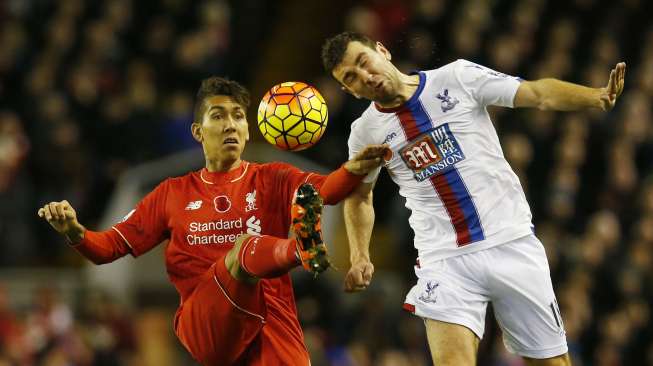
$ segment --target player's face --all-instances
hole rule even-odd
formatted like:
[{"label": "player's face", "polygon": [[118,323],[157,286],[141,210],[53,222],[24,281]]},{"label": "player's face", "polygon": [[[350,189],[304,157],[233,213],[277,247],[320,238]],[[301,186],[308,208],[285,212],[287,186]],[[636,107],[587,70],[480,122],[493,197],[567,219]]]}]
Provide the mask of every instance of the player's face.
[{"label": "player's face", "polygon": [[248,125],[244,107],[229,96],[218,95],[206,98],[204,107],[203,119],[201,123],[194,123],[192,129],[193,135],[198,141],[202,143],[206,157],[210,160],[225,161],[235,161],[239,159],[249,138]]},{"label": "player's face", "polygon": [[391,57],[390,53],[382,44],[377,42],[375,50],[359,42],[355,41],[349,43],[345,52],[342,62],[335,67],[333,71],[333,75],[342,85],[345,90],[358,98],[363,98],[382,103],[391,101],[398,95],[399,85],[399,78],[397,74],[397,70],[390,61]]}]

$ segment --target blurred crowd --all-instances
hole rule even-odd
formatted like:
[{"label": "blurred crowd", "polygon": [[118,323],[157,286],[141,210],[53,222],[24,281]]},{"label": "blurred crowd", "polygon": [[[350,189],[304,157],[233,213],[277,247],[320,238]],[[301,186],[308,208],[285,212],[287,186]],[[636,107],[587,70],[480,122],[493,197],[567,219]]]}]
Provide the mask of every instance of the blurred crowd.
[{"label": "blurred crowd", "polygon": [[63,302],[55,288],[43,287],[36,291],[30,307],[21,312],[17,312],[9,306],[8,293],[4,288],[0,289],[0,342],[2,349],[0,356],[0,366],[17,365],[62,365],[66,364],[85,365],[96,364],[101,365],[120,364],[127,353],[135,348],[135,341],[131,321],[125,313],[121,313],[114,303],[106,298],[91,295],[84,299],[84,308],[73,315],[71,304]]},{"label": "blurred crowd", "polygon": [[170,315],[175,309],[165,304],[132,312],[107,294],[99,291],[82,291],[72,296],[76,301],[64,297],[65,292],[50,283],[35,287],[29,305],[18,308],[9,306],[11,293],[6,288],[0,286],[0,366],[64,366],[77,365],[114,366],[118,365],[129,366],[156,365],[166,366],[194,364],[174,336],[171,326]]},{"label": "blurred crowd", "polygon": [[229,60],[225,55],[231,48],[231,7],[226,1],[143,1],[119,0],[97,1],[72,0],[60,1],[7,0],[0,3],[0,174],[0,237],[7,255],[0,258],[0,264],[46,264],[60,256],[59,249],[51,244],[53,237],[34,221],[34,208],[44,202],[66,198],[77,208],[85,222],[92,224],[100,216],[117,178],[125,169],[156,157],[196,145],[188,131],[195,91],[200,80],[208,75],[226,73]]},{"label": "blurred crowd", "polygon": [[[430,69],[462,57],[525,79],[552,77],[597,87],[606,85],[610,69],[619,61],[627,61],[626,89],[613,112],[560,113],[496,108],[491,110],[507,158],[519,176],[533,210],[536,233],[545,245],[574,365],[653,365],[653,329],[650,325],[653,296],[653,132],[651,120],[653,91],[653,4],[645,0],[567,0],[414,0],[410,1],[368,0],[346,5],[346,12],[333,19],[340,28],[360,31],[385,43],[401,70]],[[210,74],[225,74],[250,85],[251,50],[265,45],[267,33],[262,25],[276,7],[256,1],[113,0],[93,1],[6,0],[0,3],[0,223],[1,267],[21,265],[76,266],[80,259],[61,244],[33,214],[40,203],[65,197],[74,204],[86,224],[97,223],[120,172],[141,162],[194,146],[187,132],[194,92],[200,79]],[[342,295],[339,279],[327,276],[314,282],[300,276],[296,282],[298,308],[315,366],[328,365],[428,365],[429,356],[421,321],[399,309],[404,295],[416,279],[411,269],[416,254],[402,201],[389,178],[383,175],[376,189],[377,225],[372,249],[378,274],[367,295]],[[117,311],[111,299],[100,296],[70,304],[55,300],[52,288],[37,296],[32,308],[11,309],[0,295],[0,364],[99,365],[130,364],[141,349],[134,325],[144,318],[144,310]],[[329,105],[331,123],[325,139],[304,154],[329,166],[345,160],[349,123],[368,105],[344,94],[325,73],[317,69],[310,72]],[[479,357],[479,365],[516,366],[524,363],[506,352],[489,308],[488,326]]]}]

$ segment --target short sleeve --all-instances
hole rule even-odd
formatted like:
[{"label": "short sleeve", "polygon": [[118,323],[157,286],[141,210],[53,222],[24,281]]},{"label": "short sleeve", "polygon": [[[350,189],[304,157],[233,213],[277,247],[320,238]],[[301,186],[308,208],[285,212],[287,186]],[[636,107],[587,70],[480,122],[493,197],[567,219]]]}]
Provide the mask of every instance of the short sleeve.
[{"label": "short sleeve", "polygon": [[[373,143],[365,141],[365,136],[362,126],[361,127],[363,121],[361,117],[352,124],[351,132],[348,140],[349,158],[350,160],[358,153],[364,149],[368,145]],[[363,180],[364,183],[370,183],[376,181],[381,171],[381,167],[378,167],[368,173],[366,177]]]},{"label": "short sleeve", "polygon": [[119,233],[131,249],[132,254],[136,257],[145,253],[160,243],[167,238],[167,219],[166,208],[167,196],[169,192],[169,184],[166,180],[144,197],[136,206],[121,222],[113,226],[113,229]]},{"label": "short sleeve", "polygon": [[501,73],[486,67],[464,60],[459,60],[456,64],[454,71],[456,78],[461,85],[473,98],[478,103],[482,106],[493,105],[514,108],[514,98],[522,79],[520,78]]}]

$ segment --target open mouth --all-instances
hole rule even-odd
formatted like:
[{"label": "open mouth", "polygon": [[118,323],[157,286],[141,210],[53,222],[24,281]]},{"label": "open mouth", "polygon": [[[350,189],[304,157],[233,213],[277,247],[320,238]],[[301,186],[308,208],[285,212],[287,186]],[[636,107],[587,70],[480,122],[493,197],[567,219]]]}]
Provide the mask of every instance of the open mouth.
[{"label": "open mouth", "polygon": [[226,138],[223,142],[223,144],[227,145],[231,145],[232,144],[236,145],[238,144],[238,140],[235,138]]}]

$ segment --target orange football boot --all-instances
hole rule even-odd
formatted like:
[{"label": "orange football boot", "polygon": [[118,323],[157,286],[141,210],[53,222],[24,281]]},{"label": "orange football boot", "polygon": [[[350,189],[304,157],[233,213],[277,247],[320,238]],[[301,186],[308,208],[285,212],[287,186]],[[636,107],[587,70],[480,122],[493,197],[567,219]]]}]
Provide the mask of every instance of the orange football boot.
[{"label": "orange football boot", "polygon": [[312,184],[308,183],[304,183],[298,188],[293,201],[291,209],[292,229],[296,237],[297,243],[297,252],[303,267],[316,275],[326,270],[330,265],[328,258],[327,248],[322,238],[321,225],[321,214],[323,206],[323,201],[319,194]]}]

